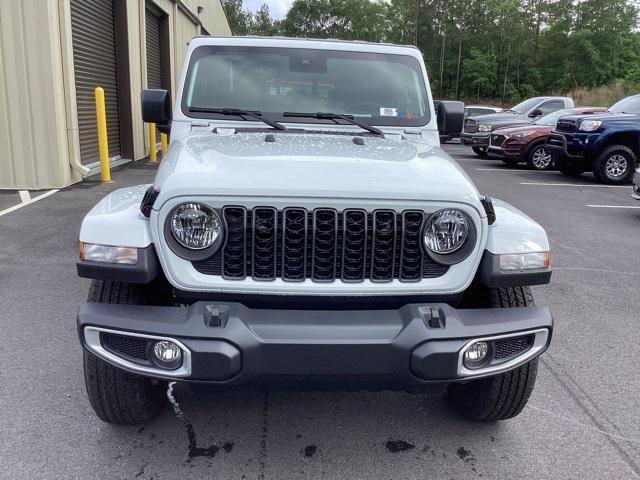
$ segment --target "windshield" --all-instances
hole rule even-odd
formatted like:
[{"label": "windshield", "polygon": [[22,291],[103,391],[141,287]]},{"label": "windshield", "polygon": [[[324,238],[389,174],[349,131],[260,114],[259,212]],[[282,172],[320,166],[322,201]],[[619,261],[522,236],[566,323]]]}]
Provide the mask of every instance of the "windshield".
[{"label": "windshield", "polygon": [[533,98],[524,101],[510,108],[509,111],[515,112],[520,114],[524,114],[534,107],[535,105],[539,103],[539,98]]},{"label": "windshield", "polygon": [[226,119],[230,117],[197,109],[232,108],[260,112],[263,116],[276,121],[310,123],[335,123],[329,119],[283,117],[283,112],[328,112],[355,116],[372,125],[395,126],[424,126],[429,120],[426,91],[419,62],[411,56],[372,53],[280,48],[202,46],[193,52],[187,74],[182,102],[183,113],[189,117]]},{"label": "windshield", "polygon": [[640,114],[640,96],[633,96],[631,97],[627,97],[619,101],[612,106],[608,111],[614,113],[623,113]]},{"label": "windshield", "polygon": [[563,110],[559,110],[542,117],[533,123],[536,125],[555,126],[560,117],[571,115],[575,112],[569,109],[565,109]]}]

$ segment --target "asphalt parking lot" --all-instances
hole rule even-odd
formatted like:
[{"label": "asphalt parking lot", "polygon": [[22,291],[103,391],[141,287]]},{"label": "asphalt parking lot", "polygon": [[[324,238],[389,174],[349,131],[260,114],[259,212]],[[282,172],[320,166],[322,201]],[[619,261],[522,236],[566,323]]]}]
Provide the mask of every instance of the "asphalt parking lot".
[{"label": "asphalt parking lot", "polygon": [[0,421],[2,430],[0,478],[84,478],[155,479],[194,478],[235,479],[521,479],[623,479],[640,477],[640,340],[640,256],[639,252],[640,204],[629,197],[631,187],[605,187],[595,183],[591,174],[573,180],[556,172],[536,172],[504,166],[499,160],[477,158],[464,146],[452,144],[444,148],[457,159],[482,192],[514,204],[545,226],[551,241],[554,273],[551,285],[534,288],[537,303],[550,306],[557,322],[552,346],[542,359],[537,386],[525,411],[514,420],[490,425],[469,423],[456,417],[440,394],[424,396],[390,392],[323,393],[247,392],[200,396],[178,387],[161,418],[143,427],[117,427],[101,423],[93,413],[85,395],[75,317],[78,305],[85,300],[89,282],[75,275],[76,239],[82,216],[107,192],[126,185],[151,182],[155,168],[142,163],[114,171],[112,184],[88,182],[59,191],[49,197],[0,216],[0,293],[2,341],[0,379],[2,387]]}]

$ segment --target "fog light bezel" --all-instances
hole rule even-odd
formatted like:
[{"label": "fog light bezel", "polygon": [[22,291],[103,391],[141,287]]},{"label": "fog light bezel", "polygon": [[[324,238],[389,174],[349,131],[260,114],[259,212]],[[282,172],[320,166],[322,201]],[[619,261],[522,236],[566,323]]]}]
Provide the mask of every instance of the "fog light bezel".
[{"label": "fog light bezel", "polygon": [[[192,360],[190,350],[181,342],[174,338],[162,336],[144,334],[107,328],[92,326],[85,326],[83,331],[84,343],[85,347],[91,352],[103,360],[115,366],[133,373],[137,373],[160,378],[182,378],[189,377],[192,372]],[[135,337],[149,340],[152,345],[158,341],[165,340],[175,343],[182,351],[182,363],[179,368],[172,370],[165,369],[152,365],[144,365],[130,361],[104,348],[101,341],[101,333],[108,333],[116,335]],[[154,358],[152,351],[150,357]]]},{"label": "fog light bezel", "polygon": [[[537,329],[529,330],[505,334],[475,338],[468,341],[459,351],[458,358],[457,374],[459,378],[472,377],[480,377],[492,375],[504,372],[516,368],[534,358],[544,351],[547,348],[550,338],[551,333],[549,328],[541,328]],[[494,341],[523,336],[534,335],[533,343],[529,349],[507,361],[493,364],[490,359],[482,366],[472,369],[466,367],[464,363],[464,357],[466,352],[469,347],[478,342],[486,342],[489,346],[489,352],[486,357],[493,356],[492,347]]]}]

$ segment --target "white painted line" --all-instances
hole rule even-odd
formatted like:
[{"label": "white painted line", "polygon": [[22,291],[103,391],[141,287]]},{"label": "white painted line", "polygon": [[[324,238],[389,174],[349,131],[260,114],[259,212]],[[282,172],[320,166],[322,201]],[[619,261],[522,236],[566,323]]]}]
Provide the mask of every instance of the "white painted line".
[{"label": "white painted line", "polygon": [[54,189],[27,201],[1,211],[0,212],[0,216],[2,216],[17,210],[27,205],[29,205],[47,197],[50,196],[59,191],[59,189]]},{"label": "white painted line", "polygon": [[23,203],[27,202],[31,200],[31,198],[30,194],[28,190],[20,190],[19,193],[20,198],[22,203]]},{"label": "white painted line", "polygon": [[631,206],[611,205],[586,205],[587,207],[594,208],[612,208],[631,209],[640,209],[640,206]]},{"label": "white painted line", "polygon": [[541,170],[543,171],[535,170],[516,169],[490,168],[476,168],[477,171],[486,171],[505,172],[509,172],[532,173],[557,173],[557,172],[549,170]]},{"label": "white painted line", "polygon": [[607,185],[585,184],[559,183],[553,183],[531,182],[520,182],[521,185],[544,186],[566,186],[570,187],[591,188],[621,188],[630,189],[631,187],[627,185]]}]

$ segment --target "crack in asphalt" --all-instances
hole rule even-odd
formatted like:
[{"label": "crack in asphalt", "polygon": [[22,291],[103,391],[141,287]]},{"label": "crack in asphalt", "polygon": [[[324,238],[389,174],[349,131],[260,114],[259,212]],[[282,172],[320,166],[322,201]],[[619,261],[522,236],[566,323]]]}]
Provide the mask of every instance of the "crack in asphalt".
[{"label": "crack in asphalt", "polygon": [[[570,374],[565,372],[561,375],[556,369],[561,367],[551,354],[547,353],[548,354],[540,359],[543,364],[576,404],[583,412],[602,433],[606,432],[606,427],[599,419],[609,424],[609,426],[619,434],[615,437],[605,434],[604,437],[612,446],[630,468],[636,477],[640,477],[640,468],[636,462],[617,441],[616,437],[623,437],[619,428],[613,423],[588,394]],[[586,399],[591,405],[597,414],[593,414],[583,399]],[[573,386],[569,385],[565,378],[572,382]],[[557,364],[557,367],[551,365],[551,363]]]},{"label": "crack in asphalt", "polygon": [[185,414],[180,405],[175,398],[174,393],[174,387],[177,382],[170,382],[166,394],[169,401],[176,415],[183,423],[186,429],[188,440],[188,451],[189,459],[200,456],[213,458],[218,452],[221,449],[228,453],[232,451],[234,447],[234,442],[226,442],[221,446],[214,444],[207,447],[198,447],[196,435],[192,422]]}]

